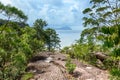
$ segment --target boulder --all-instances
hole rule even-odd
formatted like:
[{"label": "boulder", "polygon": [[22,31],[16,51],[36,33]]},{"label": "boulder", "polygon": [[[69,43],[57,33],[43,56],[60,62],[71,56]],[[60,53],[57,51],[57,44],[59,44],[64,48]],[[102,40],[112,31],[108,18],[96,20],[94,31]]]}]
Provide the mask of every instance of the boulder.
[{"label": "boulder", "polygon": [[104,54],[101,52],[97,52],[93,54],[97,57],[96,58],[103,62],[106,58],[107,59],[108,56]]}]

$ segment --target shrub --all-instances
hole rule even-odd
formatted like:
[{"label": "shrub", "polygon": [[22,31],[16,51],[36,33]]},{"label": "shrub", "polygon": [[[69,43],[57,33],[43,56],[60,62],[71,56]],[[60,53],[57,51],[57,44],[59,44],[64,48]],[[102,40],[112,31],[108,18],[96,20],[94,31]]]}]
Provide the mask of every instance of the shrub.
[{"label": "shrub", "polygon": [[65,66],[66,66],[67,70],[71,75],[75,69],[76,65],[72,63],[70,58],[68,58]]},{"label": "shrub", "polygon": [[33,74],[31,73],[26,73],[22,76],[21,80],[27,80],[33,77]]},{"label": "shrub", "polygon": [[111,80],[120,80],[120,69],[118,68],[113,68],[110,70],[110,74],[113,76],[111,76]]}]

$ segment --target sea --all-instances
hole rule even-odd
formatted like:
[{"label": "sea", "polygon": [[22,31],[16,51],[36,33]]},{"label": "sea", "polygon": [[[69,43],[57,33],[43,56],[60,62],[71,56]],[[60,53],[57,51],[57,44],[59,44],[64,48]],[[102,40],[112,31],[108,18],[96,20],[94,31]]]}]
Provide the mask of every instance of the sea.
[{"label": "sea", "polygon": [[61,40],[60,45],[61,43],[61,48],[63,48],[71,45],[76,43],[76,39],[77,41],[80,37],[80,35],[81,31],[79,30],[56,30],[57,34],[59,34],[60,40]]}]

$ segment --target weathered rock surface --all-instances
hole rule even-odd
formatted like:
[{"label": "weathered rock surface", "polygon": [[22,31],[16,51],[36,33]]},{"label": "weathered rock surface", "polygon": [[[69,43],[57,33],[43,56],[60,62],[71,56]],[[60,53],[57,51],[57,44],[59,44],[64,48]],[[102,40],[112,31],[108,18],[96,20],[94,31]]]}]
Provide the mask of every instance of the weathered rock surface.
[{"label": "weathered rock surface", "polygon": [[[36,61],[30,62],[28,65],[28,67],[26,71],[30,71],[34,73],[34,77],[29,80],[109,80],[109,75],[107,71],[99,69],[99,68],[83,63],[75,59],[72,60],[73,63],[76,64],[76,69],[74,70],[74,74],[71,75],[67,73],[65,65],[66,61],[67,60],[66,55],[62,54],[45,53],[43,54],[39,54],[39,58],[38,56],[36,60],[35,58]],[[46,59],[43,58],[43,60],[42,57],[46,57]],[[40,57],[41,59],[39,59]],[[49,61],[46,61],[47,60]]]}]

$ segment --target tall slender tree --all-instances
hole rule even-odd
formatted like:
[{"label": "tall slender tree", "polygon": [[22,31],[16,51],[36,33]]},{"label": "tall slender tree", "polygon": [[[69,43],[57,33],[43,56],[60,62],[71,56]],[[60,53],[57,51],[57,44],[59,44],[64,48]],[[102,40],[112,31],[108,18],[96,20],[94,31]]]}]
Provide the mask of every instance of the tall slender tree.
[{"label": "tall slender tree", "polygon": [[47,34],[46,39],[46,43],[49,51],[51,51],[51,49],[60,48],[60,43],[59,45],[60,41],[60,37],[59,39],[58,35],[54,29],[49,28],[45,30],[46,36]]},{"label": "tall slender tree", "polygon": [[[91,29],[95,28],[94,29],[94,33],[93,35],[98,39],[104,43],[104,47],[113,48],[109,50],[118,50],[119,52],[120,48],[120,0],[90,0],[90,2],[92,6],[90,8],[86,8],[83,12],[84,14],[88,14],[87,15],[86,17],[83,17],[84,23],[85,28],[86,26],[90,28]],[[117,52],[118,53],[114,52],[116,53],[112,52],[117,56],[119,56],[120,54]]]},{"label": "tall slender tree", "polygon": [[47,27],[47,22],[41,19],[37,19],[34,23],[34,26],[33,24],[35,31],[36,29],[36,33],[37,39],[44,39],[45,37],[44,29],[46,25]]}]

